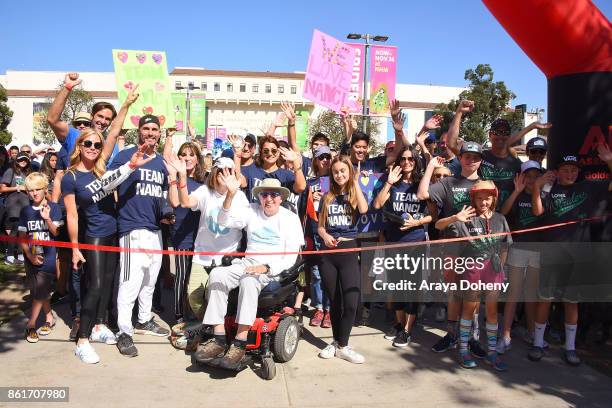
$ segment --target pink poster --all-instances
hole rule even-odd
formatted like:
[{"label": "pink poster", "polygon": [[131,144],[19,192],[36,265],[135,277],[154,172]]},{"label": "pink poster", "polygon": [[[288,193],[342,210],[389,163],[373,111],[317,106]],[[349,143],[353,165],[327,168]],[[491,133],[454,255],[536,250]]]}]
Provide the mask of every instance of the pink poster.
[{"label": "pink poster", "polygon": [[393,46],[370,46],[371,55],[370,64],[370,114],[375,115],[385,115],[389,113],[389,101],[395,98],[396,73],[397,51],[397,47]]},{"label": "pink poster", "polygon": [[363,102],[363,91],[364,71],[365,67],[364,60],[365,55],[364,44],[352,43],[347,43],[345,44],[355,50],[355,55],[351,69],[351,79],[349,97],[349,112],[352,114],[361,114],[363,110],[362,106]]},{"label": "pink poster", "polygon": [[339,113],[341,108],[349,105],[349,98],[351,83],[351,74],[355,56],[355,50],[344,43],[318,30],[314,29],[304,86],[303,97]]},{"label": "pink poster", "polygon": [[212,150],[215,146],[215,144],[223,143],[227,138],[227,133],[226,128],[214,127],[208,127],[206,130],[206,134],[207,148]]}]

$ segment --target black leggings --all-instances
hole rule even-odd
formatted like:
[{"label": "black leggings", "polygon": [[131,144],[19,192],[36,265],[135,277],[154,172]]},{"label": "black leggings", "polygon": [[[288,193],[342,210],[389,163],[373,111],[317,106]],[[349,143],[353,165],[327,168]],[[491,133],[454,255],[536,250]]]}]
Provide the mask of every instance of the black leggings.
[{"label": "black leggings", "polygon": [[[87,250],[82,252],[87,262],[83,265],[86,281],[87,279],[87,292],[81,303],[81,320],[79,332],[79,338],[89,338],[96,318],[95,324],[104,323],[113,287],[113,281],[118,261],[118,256],[116,252],[92,250]],[[84,243],[94,245],[118,246],[117,234],[105,237],[85,237]]]},{"label": "black leggings", "polygon": [[[186,294],[187,290],[186,289],[190,274],[193,256],[191,255],[175,254],[175,261],[176,271],[174,288],[175,300],[175,313],[177,320],[184,317],[185,310]],[[177,249],[177,251],[191,251],[194,249]]]},{"label": "black leggings", "polygon": [[[331,301],[330,314],[334,339],[341,348],[347,346],[354,321],[361,294],[361,280],[357,252],[340,253],[322,254],[320,268],[320,272],[324,287]],[[330,248],[324,247],[324,249],[339,249],[356,248],[356,241],[340,241],[336,248]]]}]

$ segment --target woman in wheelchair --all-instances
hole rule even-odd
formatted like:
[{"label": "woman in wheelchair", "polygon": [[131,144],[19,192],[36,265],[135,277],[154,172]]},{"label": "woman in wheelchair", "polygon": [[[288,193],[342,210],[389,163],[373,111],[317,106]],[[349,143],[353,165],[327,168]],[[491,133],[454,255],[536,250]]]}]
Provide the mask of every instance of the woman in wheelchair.
[{"label": "woman in wheelchair", "polygon": [[[232,265],[213,268],[208,281],[208,303],[202,324],[214,326],[214,337],[200,348],[195,355],[197,362],[205,363],[217,359],[219,367],[236,370],[245,356],[248,331],[255,321],[258,305],[258,298],[262,289],[277,278],[280,273],[294,265],[297,258],[297,252],[304,243],[302,227],[298,216],[280,205],[289,195],[289,190],[281,185],[278,179],[264,179],[261,184],[253,189],[253,195],[257,197],[259,202],[236,210],[231,204],[241,185],[235,177],[223,175],[223,180],[228,190],[217,220],[220,227],[245,229],[247,238],[246,257],[232,261]],[[229,291],[239,286],[239,293],[236,320],[238,327],[235,338],[228,350],[224,324],[227,308]],[[274,255],[257,255],[261,253],[288,253],[292,254]]]}]

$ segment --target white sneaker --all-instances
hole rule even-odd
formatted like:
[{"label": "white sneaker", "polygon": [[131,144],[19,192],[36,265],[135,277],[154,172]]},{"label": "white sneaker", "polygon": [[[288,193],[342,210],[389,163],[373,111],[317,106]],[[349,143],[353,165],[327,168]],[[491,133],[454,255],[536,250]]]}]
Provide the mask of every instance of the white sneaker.
[{"label": "white sneaker", "polygon": [[93,348],[90,343],[85,343],[76,346],[75,351],[75,355],[79,357],[81,361],[87,364],[94,364],[99,363],[100,359],[98,355]]},{"label": "white sneaker", "polygon": [[106,325],[99,325],[97,330],[95,325],[93,329],[90,336],[90,341],[104,343],[108,345],[113,345],[117,344],[116,336],[114,334]]},{"label": "white sneaker", "polygon": [[496,350],[498,354],[503,354],[511,349],[511,339],[500,338],[497,343]]},{"label": "white sneaker", "polygon": [[337,343],[334,341],[327,346],[322,350],[318,354],[320,358],[327,359],[333,358],[336,354],[337,347]]},{"label": "white sneaker", "polygon": [[360,354],[348,346],[342,348],[337,347],[336,350],[335,356],[355,364],[361,364],[365,362],[365,358]]}]

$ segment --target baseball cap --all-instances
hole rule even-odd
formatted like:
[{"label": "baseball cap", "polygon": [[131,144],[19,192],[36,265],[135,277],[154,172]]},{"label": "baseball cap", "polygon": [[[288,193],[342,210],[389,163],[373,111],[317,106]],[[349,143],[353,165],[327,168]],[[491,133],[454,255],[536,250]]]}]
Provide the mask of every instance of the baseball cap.
[{"label": "baseball cap", "polygon": [[329,148],[330,147],[325,145],[321,145],[317,147],[314,154],[315,158],[319,158],[321,156],[325,154],[327,154],[331,155],[331,149]]},{"label": "baseball cap", "polygon": [[253,134],[249,133],[247,133],[247,134],[244,138],[245,141],[250,143],[254,145],[256,144],[256,138]]},{"label": "baseball cap", "polygon": [[235,168],[235,165],[232,159],[223,156],[216,159],[213,164],[213,167],[218,167],[216,168],[222,169],[226,168],[233,169]]},{"label": "baseball cap", "polygon": [[570,164],[574,165],[578,167],[582,167],[581,166],[579,162],[577,156],[573,155],[565,155],[567,156],[563,156],[557,165],[557,168],[565,164]]},{"label": "baseball cap", "polygon": [[468,141],[470,142],[464,142],[461,148],[460,153],[460,154],[467,153],[474,153],[478,154],[482,156],[482,148],[479,143]]},{"label": "baseball cap", "polygon": [[161,127],[160,122],[158,116],[148,114],[143,116],[139,119],[138,129],[139,128],[149,123],[154,123],[158,125],[158,127]]},{"label": "baseball cap", "polygon": [[528,141],[526,147],[526,151],[529,151],[533,149],[540,149],[547,150],[547,144],[546,139],[545,139],[541,137],[534,137]]},{"label": "baseball cap", "polygon": [[521,166],[521,173],[523,173],[531,169],[536,169],[540,171],[542,171],[542,169],[541,165],[537,161],[529,160],[527,161],[522,163]]},{"label": "baseball cap", "polygon": [[430,134],[425,140],[424,143],[428,144],[433,143],[437,143],[437,140],[435,136]]},{"label": "baseball cap", "polygon": [[31,161],[29,154],[28,154],[24,152],[20,152],[16,157],[16,161],[19,161],[23,159],[28,159],[26,160]]},{"label": "baseball cap", "polygon": [[511,127],[509,122],[507,120],[503,119],[497,119],[491,123],[490,131],[496,134],[501,135],[510,135],[511,131]]}]

